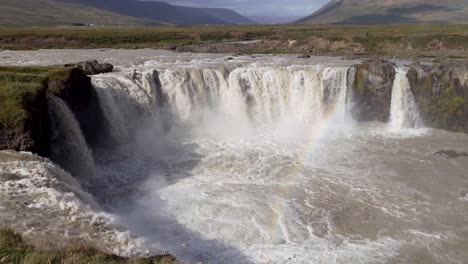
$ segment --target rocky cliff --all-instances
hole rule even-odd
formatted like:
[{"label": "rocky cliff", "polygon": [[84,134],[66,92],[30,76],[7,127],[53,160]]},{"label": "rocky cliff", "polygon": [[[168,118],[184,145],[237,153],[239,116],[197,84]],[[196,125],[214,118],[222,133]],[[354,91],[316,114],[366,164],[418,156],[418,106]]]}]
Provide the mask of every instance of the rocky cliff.
[{"label": "rocky cliff", "polygon": [[388,122],[390,115],[390,111],[392,87],[395,77],[395,65],[392,63],[385,60],[367,60],[362,63],[355,66],[356,70],[354,81],[352,88],[352,96],[354,103],[352,107],[351,112],[355,120],[360,121],[375,121]]},{"label": "rocky cliff", "polygon": [[[421,117],[425,126],[443,129],[451,131],[468,133],[468,63],[456,63],[424,65],[415,62],[408,70],[407,77]],[[355,66],[356,71],[354,81],[351,87],[351,93],[354,103],[351,108],[351,113],[356,121],[373,121],[388,122],[390,117],[390,110],[392,95],[392,88],[395,77],[395,64],[384,60],[367,60]]]},{"label": "rocky cliff", "polygon": [[47,92],[62,99],[68,106],[75,116],[89,146],[100,146],[105,141],[101,136],[106,133],[103,115],[99,105],[98,97],[92,86],[90,77],[86,76],[86,71],[79,67],[0,67],[0,103],[2,110],[0,114],[0,150],[8,149],[12,150],[33,152],[47,157],[50,153],[49,145],[50,125],[47,104]]},{"label": "rocky cliff", "polygon": [[[50,125],[47,107],[47,93],[52,94],[62,99],[70,109],[78,122],[87,144],[93,148],[106,146],[109,125],[104,117],[97,94],[84,70],[87,67],[34,67],[30,68],[18,67],[0,67],[0,104],[2,108],[0,115],[0,150],[5,149],[34,152],[47,157],[50,153]],[[445,64],[423,65],[416,63],[408,70],[407,77],[423,122],[427,126],[459,132],[468,132],[468,64]],[[355,120],[361,122],[375,121],[388,122],[390,118],[390,112],[392,97],[392,89],[396,72],[394,63],[385,60],[375,59],[368,59],[353,67],[351,83],[348,95],[352,97],[351,113]]]},{"label": "rocky cliff", "polygon": [[48,77],[48,85],[47,92],[55,95],[63,100],[73,112],[79,124],[89,146],[98,146],[103,144],[107,141],[103,138],[107,126],[102,125],[105,119],[99,105],[99,99],[91,83],[91,78],[86,75],[87,74],[101,73],[87,70],[87,67],[71,67],[69,68],[64,68],[51,72]]},{"label": "rocky cliff", "polygon": [[423,65],[417,63],[412,66],[407,75],[413,93],[421,115],[424,121],[427,126],[460,132],[468,132],[468,64],[445,64]]}]

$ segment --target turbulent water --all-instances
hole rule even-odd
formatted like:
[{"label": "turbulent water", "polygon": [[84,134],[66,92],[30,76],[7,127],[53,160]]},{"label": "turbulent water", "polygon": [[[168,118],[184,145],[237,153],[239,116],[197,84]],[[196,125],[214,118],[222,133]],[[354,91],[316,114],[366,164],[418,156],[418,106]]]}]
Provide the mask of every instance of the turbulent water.
[{"label": "turbulent water", "polygon": [[[70,183],[72,187],[57,187],[55,192],[64,192],[76,196],[81,204],[75,215],[98,215],[100,210],[105,212],[99,225],[83,224],[77,230],[95,234],[106,233],[105,240],[129,248],[121,253],[169,251],[188,263],[466,263],[468,259],[468,183],[466,158],[451,159],[435,153],[443,149],[467,151],[468,135],[422,128],[404,70],[398,69],[392,93],[390,124],[353,122],[348,110],[353,101],[349,85],[354,77],[353,67],[346,62],[304,64],[279,58],[259,60],[240,58],[228,62],[221,58],[172,61],[161,59],[141,63],[110,74],[95,76],[93,80],[105,117],[112,128],[111,138],[118,146],[112,150],[98,150],[94,152],[95,173],[94,180],[81,180],[81,187],[90,194],[84,193],[76,182]],[[2,178],[0,189],[12,183]],[[18,164],[9,162],[8,169],[13,171]],[[77,152],[87,154],[87,147],[79,144],[83,149]],[[63,226],[53,229],[70,228],[64,219]],[[52,208],[57,202],[48,201],[47,206]],[[133,239],[124,229],[140,239]],[[0,201],[0,208],[9,206]]]}]

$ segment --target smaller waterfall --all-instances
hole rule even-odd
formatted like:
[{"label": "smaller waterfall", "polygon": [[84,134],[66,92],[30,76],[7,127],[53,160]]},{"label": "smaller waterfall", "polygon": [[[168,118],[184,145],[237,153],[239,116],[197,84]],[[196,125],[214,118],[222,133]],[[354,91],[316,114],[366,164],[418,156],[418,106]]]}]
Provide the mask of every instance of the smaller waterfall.
[{"label": "smaller waterfall", "polygon": [[334,122],[338,123],[342,123],[346,121],[347,117],[347,106],[348,102],[347,100],[348,72],[348,68],[325,68],[322,73],[321,80],[322,101],[325,105],[324,106],[326,110],[326,115],[330,115]]},{"label": "smaller waterfall", "polygon": [[138,73],[134,71],[120,76],[100,76],[94,77],[92,81],[100,102],[100,106],[105,118],[108,128],[110,140],[119,144],[125,144],[129,142],[133,135],[137,127],[141,125],[140,121],[153,115],[153,109],[156,103],[156,99],[154,83],[154,75],[158,74],[153,71],[141,72]]},{"label": "smaller waterfall", "polygon": [[95,173],[94,161],[91,151],[87,145],[84,137],[82,133],[78,122],[75,118],[73,114],[64,101],[54,95],[48,94],[47,96],[49,117],[50,121],[50,127],[51,159],[73,175],[81,179],[94,177]]},{"label": "smaller waterfall", "polygon": [[419,114],[411,89],[410,84],[406,76],[406,71],[400,68],[396,68],[396,74],[392,90],[391,106],[389,127],[393,130],[397,130],[407,128],[412,128],[416,127],[419,121]]}]

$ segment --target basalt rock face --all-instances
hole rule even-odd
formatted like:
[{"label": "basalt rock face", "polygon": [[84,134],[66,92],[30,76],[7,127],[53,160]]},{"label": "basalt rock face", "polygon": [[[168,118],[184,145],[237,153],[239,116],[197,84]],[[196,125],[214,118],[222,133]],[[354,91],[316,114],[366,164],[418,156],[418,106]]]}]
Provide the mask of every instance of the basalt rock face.
[{"label": "basalt rock face", "polygon": [[416,63],[411,68],[407,74],[421,117],[427,126],[459,132],[464,132],[468,133],[468,64],[447,64],[421,65]]},{"label": "basalt rock face", "polygon": [[103,139],[106,127],[103,124],[104,117],[99,105],[99,99],[91,83],[91,78],[87,76],[86,72],[82,69],[77,67],[61,69],[50,74],[49,78],[48,89],[47,91],[62,99],[72,111],[79,124],[89,146],[100,146],[101,142],[106,142]]},{"label": "basalt rock face", "polygon": [[[92,147],[100,147],[104,144],[107,133],[104,116],[100,107],[98,97],[92,85],[91,80],[82,69],[75,67],[59,68],[50,71],[46,70],[39,75],[31,68],[32,73],[0,72],[0,150],[11,150],[33,152],[45,157],[50,156],[50,120],[48,108],[47,92],[62,99],[73,113],[79,124],[88,145]],[[16,80],[13,82],[5,82],[6,77]]]},{"label": "basalt rock face", "polygon": [[94,60],[89,60],[91,61],[78,62],[80,63],[72,64],[68,64],[64,66],[67,67],[75,67],[80,68],[88,75],[94,75],[104,73],[112,72],[113,70],[113,65],[108,63],[99,63],[98,61]]},{"label": "basalt rock face", "polygon": [[368,60],[360,64],[355,66],[356,70],[354,81],[351,88],[351,93],[354,103],[351,109],[351,113],[356,120],[361,122],[376,121],[387,122],[390,117],[391,97],[393,84],[395,77],[395,66],[393,63],[383,60]]}]

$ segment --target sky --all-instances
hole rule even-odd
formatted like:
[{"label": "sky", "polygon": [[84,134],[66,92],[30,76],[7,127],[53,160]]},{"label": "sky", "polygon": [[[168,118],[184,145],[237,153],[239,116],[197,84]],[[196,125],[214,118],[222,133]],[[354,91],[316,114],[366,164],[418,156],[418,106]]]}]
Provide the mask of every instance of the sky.
[{"label": "sky", "polygon": [[227,8],[235,10],[244,15],[255,16],[259,15],[264,16],[280,16],[284,17],[293,16],[304,16],[312,13],[331,0],[162,0],[172,4],[197,7],[210,7]]}]

